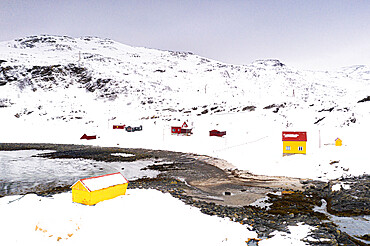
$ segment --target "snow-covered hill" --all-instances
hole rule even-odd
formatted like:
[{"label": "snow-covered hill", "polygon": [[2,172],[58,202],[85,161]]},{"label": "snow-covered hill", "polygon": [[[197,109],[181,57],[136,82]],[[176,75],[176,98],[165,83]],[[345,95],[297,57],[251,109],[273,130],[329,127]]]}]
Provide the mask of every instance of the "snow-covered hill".
[{"label": "snow-covered hill", "polygon": [[[187,52],[164,51],[124,45],[111,40],[92,37],[74,38],[63,36],[44,36],[28,37],[0,43],[0,109],[1,125],[0,134],[2,142],[36,142],[79,143],[79,137],[84,133],[98,134],[99,138],[96,143],[103,145],[117,145],[131,147],[158,148],[209,154],[227,159],[240,168],[261,171],[246,163],[251,160],[260,164],[287,163],[281,160],[281,130],[307,130],[310,143],[308,153],[311,157],[318,151],[319,136],[323,146],[330,143],[337,137],[344,138],[344,143],[361,152],[369,136],[368,128],[370,116],[369,104],[370,86],[370,68],[365,66],[355,66],[341,69],[336,72],[314,71],[301,71],[287,66],[275,59],[256,61],[248,65],[232,65],[212,60]],[[189,138],[173,138],[168,130],[171,125],[180,125],[187,120],[194,128],[194,135]],[[133,125],[144,125],[143,132],[131,133],[112,131],[112,125],[118,123]],[[220,139],[208,138],[208,131],[214,128],[227,131],[227,137]]]},{"label": "snow-covered hill", "polygon": [[[259,108],[266,108],[266,113],[276,113],[279,118],[289,124],[296,124],[291,119],[287,119],[290,110],[297,109],[309,112],[305,119],[311,124],[325,117],[319,124],[346,125],[362,119],[365,114],[359,101],[369,96],[370,67],[356,66],[343,69],[337,72],[322,72],[300,71],[286,66],[277,60],[259,60],[249,65],[239,66],[218,62],[186,52],[161,51],[152,49],[131,47],[110,40],[90,37],[78,38],[51,36],[33,36],[8,42],[0,42],[0,53],[1,67],[0,74],[1,94],[0,98],[2,107],[10,107],[14,113],[22,117],[32,114],[48,119],[62,118],[66,121],[77,118],[87,122],[91,120],[85,104],[90,102],[78,97],[81,93],[100,104],[108,100],[112,104],[110,116],[117,117],[122,108],[139,110],[142,116],[154,116],[169,119],[168,111],[177,115],[186,116],[244,111]],[[43,107],[48,102],[57,105],[53,110]],[[50,100],[46,94],[53,95]],[[64,106],[59,108],[61,102]]]}]

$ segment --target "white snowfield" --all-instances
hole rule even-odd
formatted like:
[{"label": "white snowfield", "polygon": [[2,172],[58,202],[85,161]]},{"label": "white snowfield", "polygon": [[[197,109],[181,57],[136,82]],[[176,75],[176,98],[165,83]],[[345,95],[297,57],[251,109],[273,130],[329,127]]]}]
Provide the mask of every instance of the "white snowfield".
[{"label": "white snowfield", "polygon": [[1,215],[0,231],[2,232],[0,241],[2,245],[108,245],[231,245],[245,245],[246,240],[257,236],[255,232],[249,231],[247,227],[229,220],[203,214],[198,209],[185,205],[170,195],[153,190],[128,190],[126,195],[102,202],[94,206],[87,206],[71,202],[71,193],[65,193],[56,195],[51,198],[39,197],[30,194],[24,197],[14,196],[5,197],[0,199]]},{"label": "white snowfield", "polygon": [[[370,94],[370,68],[366,66],[355,66],[341,69],[336,72],[314,71],[300,71],[282,64],[277,60],[261,60],[248,65],[232,65],[219,62],[185,52],[173,52],[126,46],[110,40],[91,37],[79,38],[48,36],[36,36],[0,43],[0,86],[0,142],[10,142],[59,143],[171,150],[212,156],[227,160],[232,168],[249,171],[256,174],[275,175],[326,180],[353,175],[369,174],[370,102],[365,100]],[[244,226],[215,217],[202,214],[196,209],[185,205],[169,195],[150,190],[128,190],[128,195],[89,207],[71,203],[70,193],[57,195],[52,198],[41,198],[29,195],[10,203],[15,197],[0,198],[0,231],[4,232],[0,238],[0,245],[22,245],[26,242],[36,242],[40,245],[71,245],[110,242],[112,246],[119,242],[136,245],[244,245],[248,237],[257,237]],[[307,131],[307,154],[282,157],[282,131]],[[258,245],[305,245],[301,240],[312,229],[305,224],[290,228],[292,234],[277,233],[273,238],[261,241]],[[171,135],[171,126],[181,126],[185,120],[193,129],[193,135],[188,137]],[[133,132],[111,128],[115,124],[124,124],[128,126],[143,126],[143,131]],[[227,131],[227,135],[221,138],[209,136],[209,130]],[[85,133],[89,135],[97,135],[98,139],[88,141],[79,139]],[[343,139],[343,146],[333,146],[336,138]],[[43,230],[35,230],[36,225]]]}]

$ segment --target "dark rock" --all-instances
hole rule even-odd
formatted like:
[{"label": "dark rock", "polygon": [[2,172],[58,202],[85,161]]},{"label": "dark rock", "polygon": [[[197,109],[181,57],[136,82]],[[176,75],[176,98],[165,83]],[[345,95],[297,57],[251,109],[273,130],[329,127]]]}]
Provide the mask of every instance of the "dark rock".
[{"label": "dark rock", "polygon": [[251,111],[255,111],[256,107],[257,106],[245,106],[247,107],[243,107],[242,110],[243,111],[247,111],[245,110]]},{"label": "dark rock", "polygon": [[370,96],[366,96],[368,97],[362,99],[357,102],[358,103],[360,103],[370,101]]},{"label": "dark rock", "polygon": [[316,124],[317,124],[324,119],[326,118],[324,117],[321,118],[315,122],[313,123]]}]

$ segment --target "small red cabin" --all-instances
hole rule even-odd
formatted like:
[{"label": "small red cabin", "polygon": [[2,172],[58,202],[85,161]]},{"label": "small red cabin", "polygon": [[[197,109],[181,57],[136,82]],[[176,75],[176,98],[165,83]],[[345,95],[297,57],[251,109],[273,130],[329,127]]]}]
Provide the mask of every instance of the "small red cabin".
[{"label": "small red cabin", "polygon": [[113,129],[125,129],[125,125],[113,125]]},{"label": "small red cabin", "polygon": [[96,135],[93,135],[89,136],[85,134],[80,138],[81,140],[84,139],[89,140],[96,139]]},{"label": "small red cabin", "polygon": [[181,127],[171,127],[171,133],[174,134],[180,134],[181,132]]},{"label": "small red cabin", "polygon": [[187,128],[188,126],[186,123],[185,121],[181,127],[171,127],[171,134],[184,135],[189,136],[194,133],[192,133],[192,128]]},{"label": "small red cabin", "polygon": [[210,136],[214,136],[221,137],[225,135],[226,135],[226,131],[211,130],[209,133]]}]

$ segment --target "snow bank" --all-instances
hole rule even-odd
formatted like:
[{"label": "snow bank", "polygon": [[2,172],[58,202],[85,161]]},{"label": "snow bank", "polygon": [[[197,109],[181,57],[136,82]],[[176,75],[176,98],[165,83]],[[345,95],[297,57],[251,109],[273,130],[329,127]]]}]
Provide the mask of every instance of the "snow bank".
[{"label": "snow bank", "polygon": [[276,231],[272,233],[273,237],[259,242],[258,246],[263,246],[290,245],[299,246],[302,245],[308,245],[299,239],[301,239],[305,238],[310,231],[314,229],[314,228],[308,225],[300,224],[296,225],[298,226],[288,226],[290,233]]},{"label": "snow bank", "polygon": [[[256,233],[248,230],[246,226],[218,217],[202,214],[199,209],[188,206],[168,194],[153,190],[135,190],[127,189],[127,195],[99,203],[94,206],[87,206],[71,202],[71,193],[66,193],[55,195],[51,198],[39,197],[35,195],[17,196],[8,196],[0,199],[0,215],[1,219],[0,228],[1,234],[0,241],[1,245],[110,245],[124,244],[129,245],[244,245],[247,238],[256,238]],[[23,218],[20,222],[18,218]]]}]

